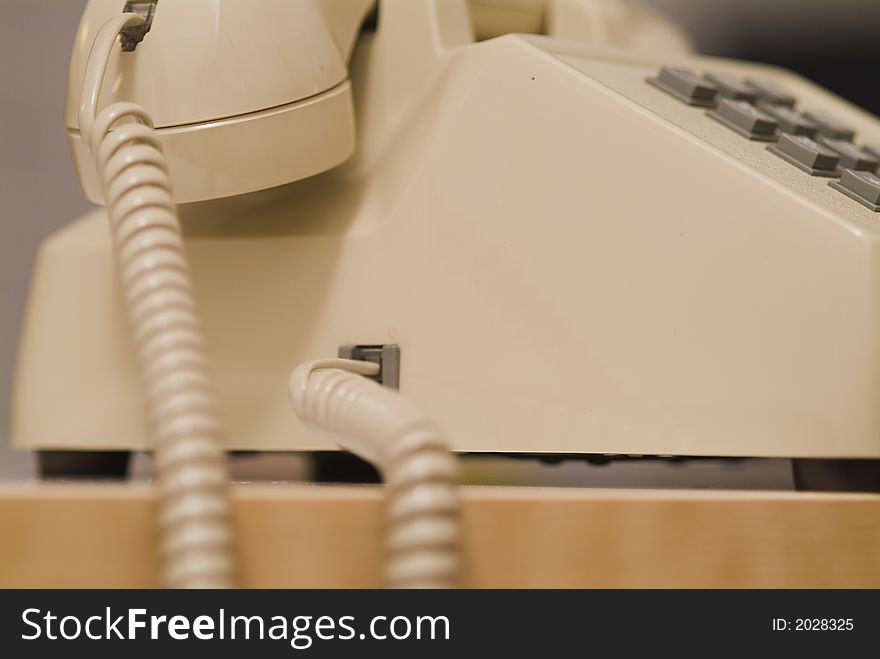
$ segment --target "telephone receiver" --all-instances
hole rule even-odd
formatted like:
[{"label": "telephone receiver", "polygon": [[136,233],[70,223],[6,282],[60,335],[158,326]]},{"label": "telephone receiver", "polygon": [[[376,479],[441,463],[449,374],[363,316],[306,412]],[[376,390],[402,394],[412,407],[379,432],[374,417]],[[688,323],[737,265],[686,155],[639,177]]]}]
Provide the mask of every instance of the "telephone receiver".
[{"label": "telephone receiver", "polygon": [[[355,143],[352,94],[347,65],[359,28],[372,4],[369,0],[334,2],[270,0],[256,4],[237,0],[149,3],[127,3],[148,16],[139,36],[129,52],[118,48],[109,59],[100,97],[104,104],[126,99],[142,106],[150,111],[173,175],[173,195],[178,204],[227,197],[303,179],[336,166],[351,156]],[[86,60],[99,27],[122,9],[118,0],[95,0],[86,7],[71,60],[66,118],[70,144],[86,196],[93,202],[101,203],[100,183],[78,126],[79,100]]]}]

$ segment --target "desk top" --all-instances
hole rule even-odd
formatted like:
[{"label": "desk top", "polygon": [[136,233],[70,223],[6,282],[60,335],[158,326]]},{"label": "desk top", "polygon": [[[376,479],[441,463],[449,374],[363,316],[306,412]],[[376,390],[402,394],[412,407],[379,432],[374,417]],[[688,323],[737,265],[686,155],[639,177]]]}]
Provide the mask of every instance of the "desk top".
[{"label": "desk top", "polygon": [[[465,567],[464,586],[476,587],[880,587],[880,495],[744,491],[645,490],[462,487]],[[153,525],[155,497],[149,484],[117,484],[0,485],[0,587],[153,587],[158,584]],[[232,497],[243,587],[379,587],[381,572],[384,492],[380,486],[259,485],[234,485]]]}]

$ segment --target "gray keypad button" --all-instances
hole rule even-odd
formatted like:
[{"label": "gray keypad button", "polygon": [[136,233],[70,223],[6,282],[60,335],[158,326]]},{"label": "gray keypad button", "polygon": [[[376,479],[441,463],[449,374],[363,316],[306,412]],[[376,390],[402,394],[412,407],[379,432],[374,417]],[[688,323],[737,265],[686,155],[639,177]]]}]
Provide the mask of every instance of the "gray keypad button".
[{"label": "gray keypad button", "polygon": [[828,113],[823,111],[809,111],[803,113],[803,116],[817,125],[819,134],[825,137],[833,139],[852,140],[855,134],[855,130]]},{"label": "gray keypad button", "polygon": [[709,116],[746,137],[753,140],[771,141],[775,139],[778,122],[771,116],[747,102],[728,99],[721,99],[716,109],[708,112]]},{"label": "gray keypad button", "polygon": [[780,105],[788,107],[794,107],[796,101],[795,97],[786,90],[779,84],[772,80],[761,78],[750,78],[746,80],[746,85],[754,91],[761,102],[774,105]]},{"label": "gray keypad button", "polygon": [[874,171],[878,165],[878,161],[877,157],[866,151],[855,146],[852,142],[845,140],[841,140],[823,139],[821,143],[837,153],[839,157],[839,165],[841,168],[865,171]]},{"label": "gray keypad button", "polygon": [[728,73],[716,72],[709,72],[704,77],[718,88],[718,96],[724,98],[753,102],[757,100],[757,94],[753,89],[749,87],[736,76]]},{"label": "gray keypad button", "polygon": [[880,161],[880,143],[875,144],[871,144],[863,145],[862,149],[876,158]]},{"label": "gray keypad button", "polygon": [[856,171],[848,169],[844,172],[839,181],[830,182],[831,186],[875,212],[880,211],[880,177],[871,172],[863,171]]},{"label": "gray keypad button", "polygon": [[762,105],[760,109],[775,118],[779,122],[780,132],[798,135],[805,135],[809,137],[813,137],[817,134],[818,126],[790,108],[786,106],[778,105]]},{"label": "gray keypad button", "polygon": [[718,88],[710,82],[686,69],[675,67],[663,67],[657,77],[646,79],[649,83],[654,85],[686,103],[697,106],[710,107],[714,106]]},{"label": "gray keypad button", "polygon": [[770,146],[768,150],[804,171],[816,176],[836,176],[839,157],[835,152],[806,136],[798,135],[783,134],[778,144]]}]

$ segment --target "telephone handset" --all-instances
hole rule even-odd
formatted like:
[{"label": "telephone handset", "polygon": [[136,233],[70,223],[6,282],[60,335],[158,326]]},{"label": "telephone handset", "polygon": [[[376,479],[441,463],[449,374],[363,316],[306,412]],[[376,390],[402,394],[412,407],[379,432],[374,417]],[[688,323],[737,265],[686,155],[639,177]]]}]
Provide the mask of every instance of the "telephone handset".
[{"label": "telephone handset", "polygon": [[[131,53],[116,48],[110,56],[100,96],[104,104],[120,100],[137,103],[150,111],[174,177],[174,199],[180,203],[228,197],[305,178],[331,168],[348,159],[354,148],[354,123],[347,60],[361,23],[372,1],[319,2],[298,0],[264,0],[257,10],[251,2],[194,0],[186,2],[145,2],[128,4],[151,9],[151,30]],[[95,203],[101,200],[100,186],[78,126],[78,98],[89,48],[101,24],[121,10],[118,0],[92,0],[86,7],[71,61],[66,119],[68,136],[86,196]]]}]

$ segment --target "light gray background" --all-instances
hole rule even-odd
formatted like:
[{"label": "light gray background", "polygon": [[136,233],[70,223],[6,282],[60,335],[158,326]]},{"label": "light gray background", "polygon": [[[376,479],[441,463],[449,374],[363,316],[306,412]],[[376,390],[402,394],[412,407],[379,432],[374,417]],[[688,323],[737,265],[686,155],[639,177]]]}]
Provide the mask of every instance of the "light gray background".
[{"label": "light gray background", "polygon": [[[32,459],[26,454],[13,452],[8,449],[9,399],[19,329],[34,255],[40,239],[91,207],[79,189],[64,137],[62,118],[68,59],[74,34],[85,0],[0,0],[0,210],[0,448],[0,478],[25,478],[32,474]],[[880,3],[875,0],[712,0],[654,0],[656,4],[678,18],[692,32],[701,51],[721,54],[734,53],[743,40],[783,50],[799,43],[826,60],[835,48],[851,50],[862,39],[876,39],[880,25]],[[691,469],[697,485],[716,480],[743,484],[786,485],[788,476],[784,465],[768,464],[748,470],[736,465],[656,468],[646,465],[632,465],[589,471],[589,484],[646,484],[667,485],[679,478],[683,469]],[[536,475],[519,463],[507,472],[527,481],[566,484],[583,483],[585,466],[574,465],[542,470]],[[879,61],[863,62],[866,71],[875,70]],[[865,78],[875,85],[873,76]]]},{"label": "light gray background", "polygon": [[30,455],[10,452],[7,447],[10,389],[20,322],[36,247],[42,238],[88,209],[90,205],[81,192],[67,148],[63,127],[63,107],[66,89],[67,66],[74,35],[85,0],[0,0],[0,477],[30,474]]}]

